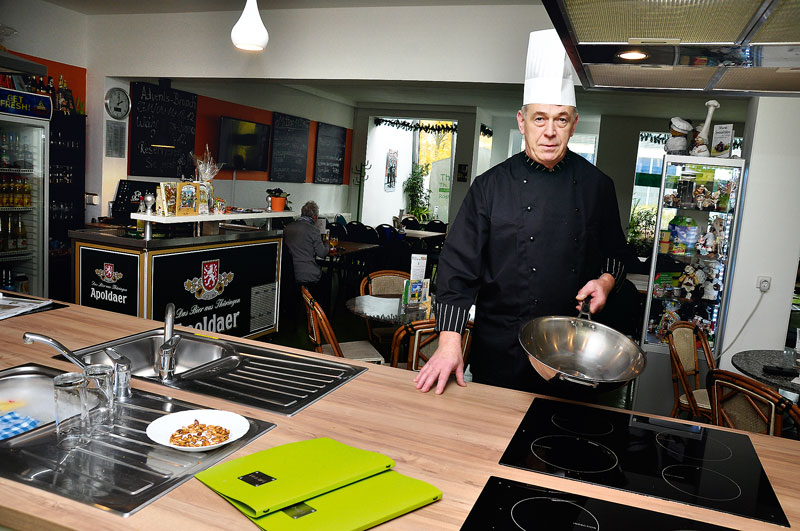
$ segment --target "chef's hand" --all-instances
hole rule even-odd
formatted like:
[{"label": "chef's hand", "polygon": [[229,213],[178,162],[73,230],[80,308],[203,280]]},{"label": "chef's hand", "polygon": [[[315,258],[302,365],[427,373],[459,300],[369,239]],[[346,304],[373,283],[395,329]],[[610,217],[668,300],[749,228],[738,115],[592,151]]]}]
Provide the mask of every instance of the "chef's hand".
[{"label": "chef's hand", "polygon": [[[604,273],[599,278],[589,281],[581,288],[576,296],[577,300],[582,302],[587,296],[591,297],[590,302],[590,313],[594,314],[602,310],[606,303],[608,295],[614,287],[615,283],[614,277],[608,273]],[[581,309],[581,303],[575,307],[580,311]]]},{"label": "chef's hand", "polygon": [[464,365],[461,347],[461,335],[456,332],[444,331],[439,334],[438,346],[433,355],[422,368],[414,380],[417,389],[423,392],[427,392],[436,384],[435,394],[442,394],[448,381],[450,374],[455,372],[457,385],[466,386],[464,379]]}]

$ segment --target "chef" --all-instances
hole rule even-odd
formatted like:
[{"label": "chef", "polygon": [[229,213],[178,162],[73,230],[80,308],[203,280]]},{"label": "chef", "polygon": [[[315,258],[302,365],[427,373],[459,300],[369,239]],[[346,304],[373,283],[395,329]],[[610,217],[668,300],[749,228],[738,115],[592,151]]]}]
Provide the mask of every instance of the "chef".
[{"label": "chef", "polygon": [[566,148],[578,122],[571,65],[555,30],[536,31],[530,34],[523,105],[517,114],[518,127],[524,137],[525,151],[518,153],[475,179],[454,221],[440,257],[435,310],[439,340],[438,348],[414,380],[419,391],[442,393],[451,374],[455,373],[457,385],[465,386],[461,339],[471,304],[477,305],[469,362],[474,382],[547,394],[547,385],[531,366],[517,338],[520,327],[530,319],[548,315],[576,315],[576,301],[591,297],[590,312],[601,311],[610,293],[624,280],[623,258],[627,253],[613,182],[588,161]]}]

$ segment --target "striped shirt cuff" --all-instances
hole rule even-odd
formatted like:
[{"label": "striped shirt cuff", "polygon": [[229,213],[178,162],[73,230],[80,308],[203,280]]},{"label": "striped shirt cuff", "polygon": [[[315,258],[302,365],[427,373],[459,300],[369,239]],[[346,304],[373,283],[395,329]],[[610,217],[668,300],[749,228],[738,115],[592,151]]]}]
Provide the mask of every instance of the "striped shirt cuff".
[{"label": "striped shirt cuff", "polygon": [[622,260],[614,258],[606,258],[604,266],[601,271],[601,275],[607,273],[614,277],[615,283],[613,291],[619,290],[625,277],[625,268]]},{"label": "striped shirt cuff", "polygon": [[469,309],[464,309],[447,303],[435,302],[436,327],[435,328],[437,332],[446,331],[452,331],[462,334],[469,316]]}]

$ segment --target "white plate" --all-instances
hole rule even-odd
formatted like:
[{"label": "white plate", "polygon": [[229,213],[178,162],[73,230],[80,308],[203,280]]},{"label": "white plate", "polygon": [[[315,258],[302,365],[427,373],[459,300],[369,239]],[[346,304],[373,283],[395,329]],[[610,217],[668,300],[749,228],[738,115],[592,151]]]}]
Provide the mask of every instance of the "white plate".
[{"label": "white plate", "polygon": [[[200,409],[198,410],[188,410],[165,415],[151,422],[146,429],[147,436],[155,442],[182,451],[193,452],[208,451],[225,445],[242,437],[250,428],[249,422],[245,417],[232,412],[208,409]],[[185,447],[171,444],[169,441],[172,434],[179,429],[192,424],[196,419],[202,424],[208,424],[222,427],[230,431],[230,436],[226,441],[213,445],[198,447]]]}]

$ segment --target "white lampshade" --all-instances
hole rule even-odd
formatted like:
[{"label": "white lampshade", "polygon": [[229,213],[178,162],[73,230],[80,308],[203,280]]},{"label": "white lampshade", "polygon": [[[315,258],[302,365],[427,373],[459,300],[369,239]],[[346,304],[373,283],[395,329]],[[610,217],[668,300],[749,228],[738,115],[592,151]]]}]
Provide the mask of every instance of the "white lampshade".
[{"label": "white lampshade", "polygon": [[266,47],[269,37],[267,30],[258,11],[257,0],[247,0],[242,14],[237,22],[233,27],[231,31],[231,40],[236,47],[243,50],[252,51],[261,51]]}]

